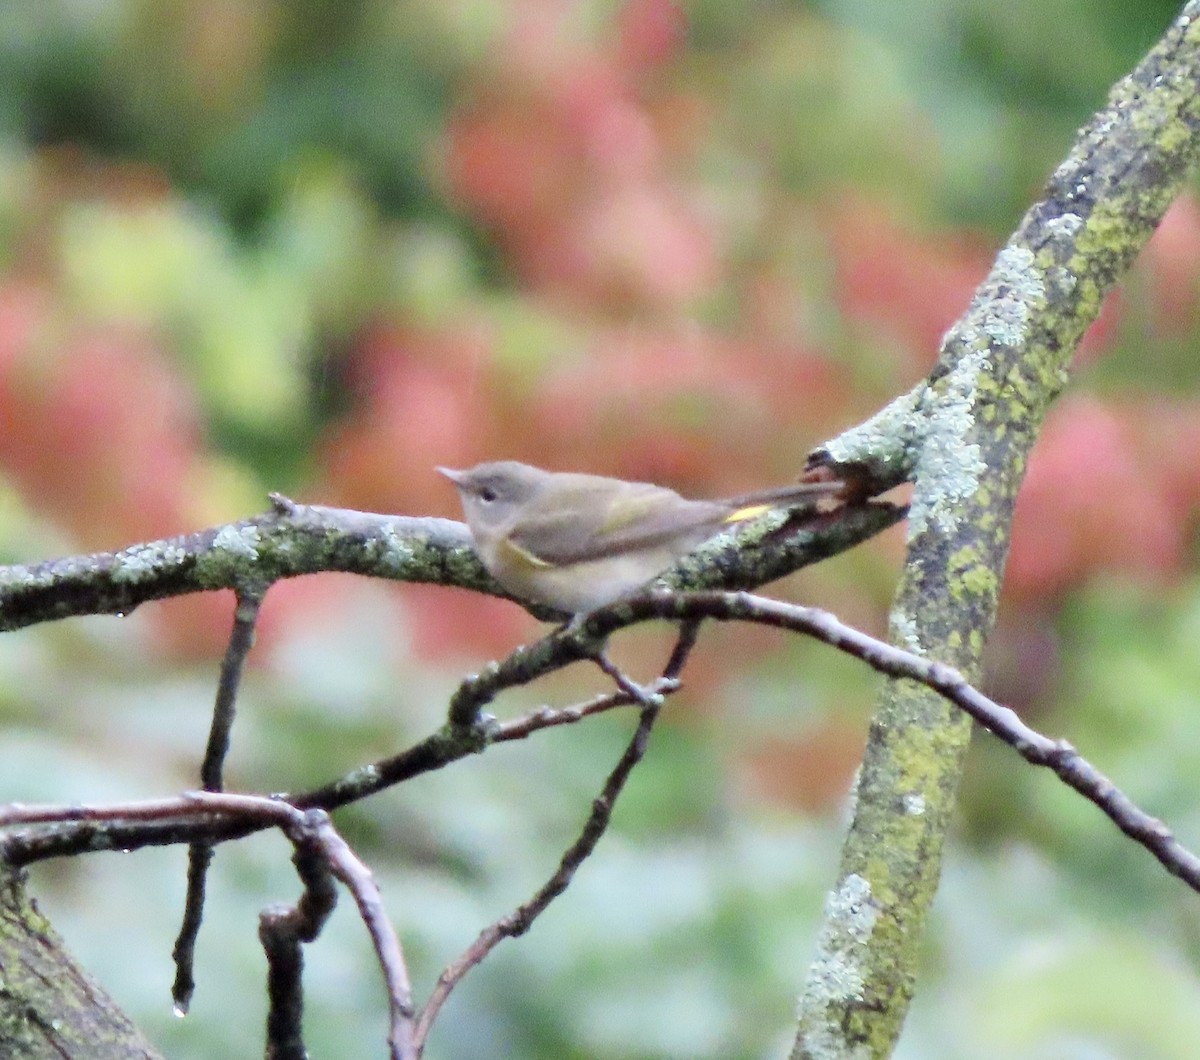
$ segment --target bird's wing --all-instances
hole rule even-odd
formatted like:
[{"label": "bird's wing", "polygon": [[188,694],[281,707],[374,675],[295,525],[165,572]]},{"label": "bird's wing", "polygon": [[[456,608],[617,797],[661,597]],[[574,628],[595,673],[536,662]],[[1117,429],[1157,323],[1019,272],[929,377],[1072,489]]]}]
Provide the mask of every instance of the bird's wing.
[{"label": "bird's wing", "polygon": [[672,490],[645,483],[634,490],[627,488],[608,502],[603,519],[581,518],[580,511],[594,511],[597,506],[595,493],[576,497],[557,493],[552,510],[522,512],[519,527],[510,534],[510,543],[535,563],[557,566],[603,558],[645,548],[654,548],[682,539],[684,552],[697,544],[706,528],[716,529],[728,516],[729,508],[721,503],[685,500]]}]

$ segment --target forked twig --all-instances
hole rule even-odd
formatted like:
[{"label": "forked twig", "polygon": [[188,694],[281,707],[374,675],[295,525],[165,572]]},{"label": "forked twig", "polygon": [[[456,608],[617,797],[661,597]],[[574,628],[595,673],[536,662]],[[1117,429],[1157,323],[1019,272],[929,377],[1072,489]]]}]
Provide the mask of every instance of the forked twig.
[{"label": "forked twig", "polygon": [[[416,1019],[414,1038],[417,1057],[421,1055],[433,1024],[449,995],[468,972],[480,963],[505,938],[517,937],[526,932],[552,901],[566,890],[579,867],[593,851],[609,825],[614,805],[632,771],[644,756],[650,733],[662,704],[662,698],[642,698],[640,722],[621,758],[607,779],[578,838],[564,854],[556,871],[528,901],[484,929],[462,955],[443,970],[426,1004]],[[676,684],[698,635],[699,621],[688,620],[683,623],[662,680]]]}]

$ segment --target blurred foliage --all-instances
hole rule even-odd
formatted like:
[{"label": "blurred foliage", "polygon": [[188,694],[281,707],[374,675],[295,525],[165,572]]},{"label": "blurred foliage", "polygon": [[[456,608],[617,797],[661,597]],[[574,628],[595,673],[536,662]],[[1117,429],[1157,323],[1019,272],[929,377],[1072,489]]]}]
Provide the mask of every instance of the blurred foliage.
[{"label": "blurred foliage", "polygon": [[[454,515],[455,500],[430,468],[504,455],[720,493],[793,478],[808,449],[919,379],[995,253],[1092,110],[1176,13],[1172,3],[828,0],[822,3],[641,0],[194,0],[0,4],[0,559],[21,562],[175,533],[260,510],[267,489],[354,507]],[[783,1053],[877,680],[827,650],[756,631],[719,629],[706,638],[598,852],[530,936],[502,947],[449,1004],[430,1057],[754,1058]],[[1200,606],[1192,518],[1200,490],[1195,364],[1200,305],[1200,198],[1184,196],[1081,348],[1075,388],[1059,404],[1028,469],[989,685],[1047,731],[1063,734],[1195,848],[1196,636]],[[1194,1055],[1200,936],[1195,899],[1086,804],[981,734],[901,1056],[962,1058]],[[263,791],[310,786],[404,746],[435,728],[456,677],[538,630],[517,608],[460,592],[323,577],[278,586],[269,594],[229,767],[236,786]],[[0,799],[78,801],[156,795],[193,785],[231,601],[217,596],[155,604],[124,620],[79,621],[0,637]],[[338,822],[381,879],[422,995],[442,965],[552,872],[632,727],[628,717],[608,717],[505,747],[341,813]],[[181,850],[82,859],[38,868],[34,889],[82,958],[173,1058],[256,1053],[264,1009],[256,910],[297,892],[281,839],[265,837],[221,850],[198,961],[199,994],[186,1021],[170,1017],[168,959],[184,887]],[[309,1035],[313,1056],[381,1056],[385,1009],[379,975],[351,909],[345,907],[308,956]],[[898,533],[774,587],[880,633],[902,549]],[[498,708],[581,699],[598,685],[581,669]],[[617,645],[639,674],[661,662],[665,635],[647,630]]]}]

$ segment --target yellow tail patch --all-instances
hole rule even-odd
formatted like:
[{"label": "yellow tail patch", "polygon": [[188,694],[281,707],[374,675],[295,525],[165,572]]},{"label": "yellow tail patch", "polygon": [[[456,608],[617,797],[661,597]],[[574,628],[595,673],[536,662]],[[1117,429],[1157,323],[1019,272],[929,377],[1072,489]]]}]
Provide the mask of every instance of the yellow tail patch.
[{"label": "yellow tail patch", "polygon": [[726,523],[733,523],[754,518],[772,510],[771,505],[761,504],[749,506],[735,510],[728,515],[725,520]]}]

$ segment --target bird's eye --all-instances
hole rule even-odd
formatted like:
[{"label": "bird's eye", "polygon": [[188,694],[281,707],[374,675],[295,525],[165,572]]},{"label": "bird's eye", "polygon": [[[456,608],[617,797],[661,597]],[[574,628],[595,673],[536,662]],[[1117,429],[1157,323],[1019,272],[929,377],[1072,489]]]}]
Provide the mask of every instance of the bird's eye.
[{"label": "bird's eye", "polygon": [[496,491],[490,487],[484,487],[478,492],[479,499],[485,503],[490,503],[496,500],[497,496]]}]

